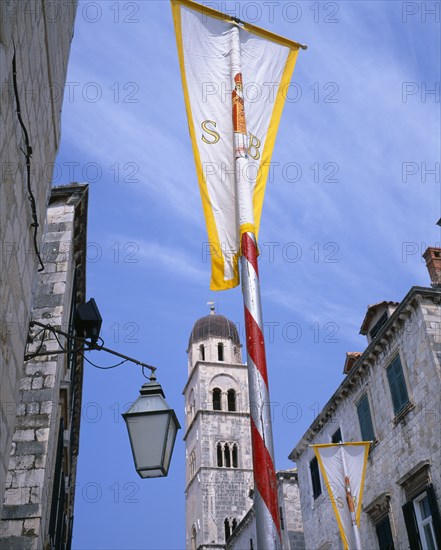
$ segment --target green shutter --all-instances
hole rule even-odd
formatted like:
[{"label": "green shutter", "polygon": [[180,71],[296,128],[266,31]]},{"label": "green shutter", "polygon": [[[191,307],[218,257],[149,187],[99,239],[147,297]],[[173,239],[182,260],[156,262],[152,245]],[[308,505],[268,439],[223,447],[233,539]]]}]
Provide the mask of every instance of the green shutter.
[{"label": "green shutter", "polygon": [[426,489],[426,491],[429,502],[434,530],[438,548],[441,548],[441,519],[439,510],[433,485],[431,483]]},{"label": "green shutter", "polygon": [[310,462],[311,482],[312,480],[313,498],[315,499],[319,497],[322,492],[319,473],[319,468],[317,459],[318,458],[314,457]]},{"label": "green shutter", "polygon": [[408,537],[410,550],[421,550],[421,546],[415,514],[413,501],[409,501],[401,507],[403,512]]},{"label": "green shutter", "polygon": [[376,527],[376,532],[379,544],[379,550],[394,550],[394,546],[389,517],[388,516],[380,522]]},{"label": "green shutter", "polygon": [[388,367],[387,370],[387,376],[391,393],[392,400],[395,414],[397,414],[406,406],[409,401],[404,375],[399,355],[397,355]]},{"label": "green shutter", "polygon": [[357,412],[359,420],[360,427],[362,439],[364,441],[373,441],[375,437],[373,426],[372,419],[370,411],[369,402],[367,394],[365,394],[359,402],[357,406]]}]

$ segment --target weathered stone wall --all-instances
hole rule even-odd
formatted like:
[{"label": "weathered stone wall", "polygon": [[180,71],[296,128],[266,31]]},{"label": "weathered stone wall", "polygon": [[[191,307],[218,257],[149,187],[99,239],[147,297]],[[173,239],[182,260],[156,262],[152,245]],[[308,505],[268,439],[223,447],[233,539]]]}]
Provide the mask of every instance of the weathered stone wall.
[{"label": "weathered stone wall", "polygon": [[300,497],[297,476],[297,472],[288,470],[283,472],[277,472],[278,488],[278,498],[281,511],[282,543],[283,548],[287,550],[304,550],[305,546],[303,529],[303,525],[300,502]]},{"label": "weathered stone wall", "polygon": [[[352,382],[343,389],[343,384],[328,406],[335,411],[311,437],[304,438],[297,447],[299,455],[297,461],[306,548],[342,547],[329,497],[322,480],[322,495],[313,501],[309,465],[313,454],[306,444],[329,443],[331,435],[340,425],[344,442],[360,441],[361,435],[356,408],[359,399],[366,391],[369,398],[374,429],[377,442],[370,451],[367,468],[363,506],[364,510],[384,493],[390,494],[390,519],[395,548],[408,548],[409,544],[401,506],[408,500],[405,492],[398,482],[418,465],[427,462],[438,502],[441,508],[441,437],[440,408],[441,380],[440,362],[441,340],[441,308],[439,304],[439,294],[433,292],[433,297],[417,296],[399,312],[391,328],[373,342],[371,353],[363,371],[347,376]],[[395,417],[387,378],[386,369],[397,352],[400,356],[410,401],[402,413]],[[363,548],[374,549],[379,547],[373,522],[367,513],[362,512],[360,529]]]},{"label": "weathered stone wall", "polygon": [[[63,483],[67,486],[67,497],[66,510],[73,506],[78,441],[79,419],[75,411],[80,404],[82,366],[63,355],[35,357],[25,362],[24,372],[20,378],[20,389],[7,476],[3,510],[0,525],[0,547],[12,549],[42,549],[47,541],[54,480],[54,471],[61,416],[64,422],[65,458]],[[45,270],[39,275],[33,299],[32,320],[68,331],[74,291],[78,298],[84,300],[84,284],[85,266],[81,264],[81,249],[85,249],[85,227],[87,203],[87,185],[70,186],[69,198],[55,196],[47,212],[47,228],[44,245],[46,261]],[[67,346],[64,336],[57,336],[34,325],[32,332],[36,337],[34,342],[27,347],[27,354],[60,349],[60,345]],[[74,278],[77,267],[77,278],[74,290]],[[76,387],[71,386],[75,377]]]},{"label": "weathered stone wall", "polygon": [[39,0],[5,1],[0,2],[0,173],[0,415],[0,513],[2,504],[13,431],[15,425],[19,383],[23,370],[23,358],[31,311],[32,297],[35,289],[38,264],[34,249],[32,219],[26,179],[25,158],[21,150],[26,146],[17,116],[13,87],[12,63],[15,43],[16,52],[17,84],[23,121],[27,129],[32,150],[31,167],[31,187],[35,196],[38,224],[37,245],[41,249],[53,165],[60,140],[60,120],[62,93],[65,81],[69,49],[73,33],[76,1],[50,2]]},{"label": "weathered stone wall", "polygon": [[[305,550],[305,544],[303,530],[297,474],[295,470],[277,471],[278,498],[281,514],[282,550]],[[251,508],[226,544],[226,550],[248,550],[251,548],[258,549],[257,538],[255,513],[253,508]]]}]

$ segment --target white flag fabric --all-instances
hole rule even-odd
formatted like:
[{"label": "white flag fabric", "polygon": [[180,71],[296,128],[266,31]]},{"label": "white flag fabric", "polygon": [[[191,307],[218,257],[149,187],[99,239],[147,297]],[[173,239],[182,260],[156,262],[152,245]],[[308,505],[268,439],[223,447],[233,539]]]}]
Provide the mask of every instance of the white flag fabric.
[{"label": "white flag fabric", "polygon": [[[207,229],[212,268],[210,287],[214,290],[231,288],[239,284],[238,260],[240,236],[244,231],[252,231],[257,236],[260,220],[266,181],[280,118],[300,45],[251,25],[234,23],[230,17],[189,0],[171,0],[173,13],[187,116]],[[241,178],[251,187],[253,213],[245,224],[238,219],[239,207],[236,203],[234,132],[243,134],[243,152],[248,161]],[[239,29],[241,74],[234,74],[231,56],[233,33]]]},{"label": "white flag fabric", "polygon": [[360,521],[365,472],[369,449],[371,442],[357,442],[353,443],[312,445],[320,467],[336,517],[343,544],[344,550],[350,550],[356,547],[355,537],[349,508],[346,497],[345,474],[343,460],[345,460],[355,511],[357,527]]}]

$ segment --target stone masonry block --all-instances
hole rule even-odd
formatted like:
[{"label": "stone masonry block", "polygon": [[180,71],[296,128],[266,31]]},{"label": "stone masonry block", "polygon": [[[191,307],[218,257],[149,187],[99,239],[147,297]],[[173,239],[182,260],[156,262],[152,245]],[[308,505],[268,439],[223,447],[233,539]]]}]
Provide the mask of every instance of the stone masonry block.
[{"label": "stone masonry block", "polygon": [[[23,521],[19,520],[20,521],[14,520],[5,520],[0,522],[0,537],[7,535],[12,537],[19,536],[22,534]],[[3,542],[2,547],[3,549]]]}]

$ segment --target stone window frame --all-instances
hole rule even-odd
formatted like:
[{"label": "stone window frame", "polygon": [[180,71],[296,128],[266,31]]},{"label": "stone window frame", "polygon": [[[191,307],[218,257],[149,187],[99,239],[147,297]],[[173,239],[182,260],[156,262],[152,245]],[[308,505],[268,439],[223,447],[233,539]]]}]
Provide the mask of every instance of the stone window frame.
[{"label": "stone window frame", "polygon": [[[310,502],[311,509],[314,510],[319,504],[325,498],[323,488],[327,489],[324,481],[319,466],[319,474],[320,482],[322,489],[321,494],[314,500],[313,493],[312,480],[311,476],[310,463],[312,459],[316,456],[312,448],[309,446],[305,452],[304,456],[306,461],[306,476],[309,490],[308,495]],[[316,441],[311,441],[311,445],[316,443]]]},{"label": "stone window frame", "polygon": [[367,514],[375,530],[375,533],[378,539],[377,527],[385,520],[388,519],[391,531],[392,540],[395,547],[395,543],[397,535],[392,513],[391,512],[391,492],[383,492],[375,498],[367,505],[362,510]]},{"label": "stone window frame", "polygon": [[406,501],[402,507],[408,538],[411,545],[417,545],[420,538],[415,508],[415,500],[425,493],[429,498],[429,503],[431,511],[433,524],[436,526],[435,531],[435,539],[439,549],[441,546],[441,536],[437,535],[437,531],[441,531],[441,517],[436,500],[431,474],[432,461],[429,459],[424,459],[419,462],[397,481],[396,483],[403,489]]},{"label": "stone window frame", "polygon": [[216,467],[220,468],[231,469],[235,470],[239,468],[239,443],[236,441],[222,441],[216,441]]},{"label": "stone window frame", "polygon": [[[308,458],[308,476],[309,484],[311,492],[312,508],[320,498],[323,498],[324,492],[324,487],[326,490],[326,487],[321,473],[320,468],[317,457],[314,452],[313,455]],[[318,479],[320,486],[320,493],[314,498],[314,489],[313,485],[312,476],[311,463],[315,460],[317,464]]]},{"label": "stone window frame", "polygon": [[188,459],[189,471],[189,478],[192,479],[196,473],[196,454],[195,449],[193,449],[190,454]]},{"label": "stone window frame", "polygon": [[229,516],[225,518],[224,523],[224,528],[225,542],[227,542],[237,528],[238,524],[237,518],[233,516]]},{"label": "stone window frame", "polygon": [[[223,402],[223,393],[222,389],[217,386],[213,388],[212,388],[211,392],[212,396],[212,410],[215,411],[221,411],[224,409],[222,408]],[[218,403],[219,407],[220,408],[215,408],[215,391],[217,396],[218,395],[219,400],[218,402],[216,397],[216,406]]]},{"label": "stone window frame", "polygon": [[[238,409],[237,404],[237,393],[236,389],[232,388],[229,388],[226,393],[227,397],[227,411],[230,412],[237,412]],[[231,400],[230,397],[232,394],[233,398]],[[232,407],[234,408],[229,408]]]},{"label": "stone window frame", "polygon": [[217,361],[221,362],[225,362],[225,346],[223,342],[218,342],[217,347]]},{"label": "stone window frame", "polygon": [[195,393],[194,388],[191,388],[189,394],[188,393],[187,409],[188,425],[190,425],[193,420],[195,416]]},{"label": "stone window frame", "polygon": [[193,524],[191,530],[191,550],[196,550],[197,546],[196,543],[197,535],[197,531],[196,526],[197,525]]},{"label": "stone window frame", "polygon": [[[408,370],[407,363],[404,358],[401,349],[398,347],[389,354],[383,363],[383,370],[382,374],[383,384],[387,389],[389,400],[391,407],[391,416],[394,428],[415,406],[411,386],[408,375]],[[408,397],[408,403],[397,413],[395,414],[389,380],[387,374],[387,370],[397,356],[399,357]]]}]

